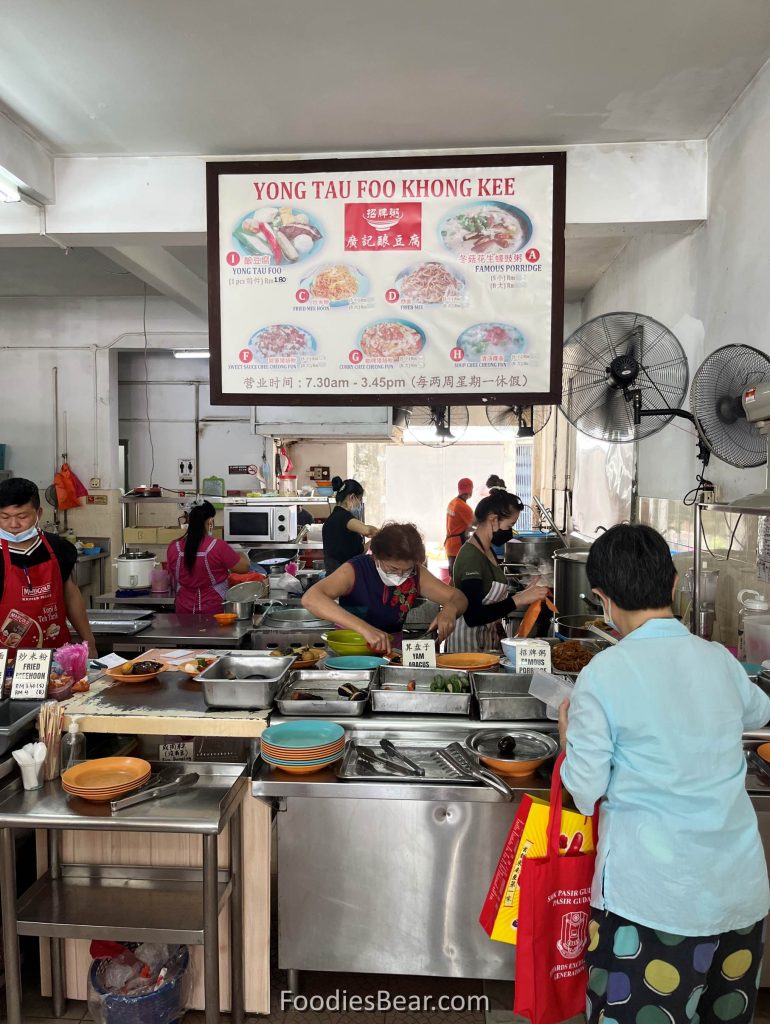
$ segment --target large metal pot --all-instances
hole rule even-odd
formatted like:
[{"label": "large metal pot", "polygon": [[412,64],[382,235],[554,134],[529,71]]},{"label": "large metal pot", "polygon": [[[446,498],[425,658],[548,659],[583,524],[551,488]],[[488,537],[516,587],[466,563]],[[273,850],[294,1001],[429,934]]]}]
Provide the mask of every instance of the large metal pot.
[{"label": "large metal pot", "polygon": [[542,533],[515,537],[505,545],[505,562],[510,563],[536,565],[543,561],[550,561],[555,551],[563,544],[556,534],[550,534]]},{"label": "large metal pot", "polygon": [[255,603],[267,594],[267,587],[265,582],[256,581],[239,584],[229,589],[225,594],[224,611],[236,614],[239,620],[248,620],[252,618]]},{"label": "large metal pot", "polygon": [[586,571],[586,564],[589,550],[577,550],[570,548],[561,548],[553,552],[554,568],[554,600],[560,616],[571,616],[584,615],[593,616],[602,614],[601,602],[593,595]]}]

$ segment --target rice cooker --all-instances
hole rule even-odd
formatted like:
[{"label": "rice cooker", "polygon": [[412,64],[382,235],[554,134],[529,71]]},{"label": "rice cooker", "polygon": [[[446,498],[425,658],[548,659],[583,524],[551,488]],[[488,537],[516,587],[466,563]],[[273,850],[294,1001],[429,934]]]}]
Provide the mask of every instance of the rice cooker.
[{"label": "rice cooker", "polygon": [[156,564],[156,557],[153,553],[146,551],[129,551],[118,556],[115,566],[117,570],[117,590],[150,590],[152,581],[152,571]]}]

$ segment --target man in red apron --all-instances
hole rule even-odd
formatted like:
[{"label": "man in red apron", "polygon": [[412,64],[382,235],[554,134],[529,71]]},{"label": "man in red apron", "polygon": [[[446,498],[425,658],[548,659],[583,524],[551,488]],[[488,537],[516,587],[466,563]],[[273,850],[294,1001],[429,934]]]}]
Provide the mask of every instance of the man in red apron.
[{"label": "man in red apron", "polygon": [[12,650],[20,648],[57,648],[70,641],[68,619],[89,647],[89,655],[96,657],[95,640],[88,620],[85,602],[71,575],[78,555],[74,546],[56,535],[43,533],[38,526],[41,513],[39,490],[33,482],[20,478],[12,478],[0,484],[0,647]]}]

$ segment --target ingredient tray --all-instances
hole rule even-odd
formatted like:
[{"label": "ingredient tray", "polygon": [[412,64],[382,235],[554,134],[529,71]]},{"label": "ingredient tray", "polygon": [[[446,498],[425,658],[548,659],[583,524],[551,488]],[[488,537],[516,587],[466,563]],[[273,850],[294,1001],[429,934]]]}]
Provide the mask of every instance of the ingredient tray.
[{"label": "ingredient tray", "polygon": [[[279,690],[276,700],[276,706],[283,715],[306,717],[321,716],[346,717],[359,717],[363,715],[369,703],[368,695],[373,672],[327,671],[310,669],[290,672],[289,677]],[[338,695],[338,688],[343,683],[351,683],[359,689],[367,692],[367,700],[352,701]],[[314,693],[322,699],[317,701],[305,700],[291,700],[291,694],[298,690]]]},{"label": "ingredient tray", "polygon": [[267,652],[252,652],[236,655],[230,654],[220,658],[194,678],[202,683],[204,700],[208,707],[256,710],[271,708],[278,688],[284,682],[295,657],[273,657]]},{"label": "ingredient tray", "polygon": [[526,673],[471,673],[471,684],[479,705],[479,716],[481,720],[534,720],[546,718],[546,705],[528,693],[532,678],[532,672]]},{"label": "ingredient tray", "polygon": [[[358,760],[355,742],[348,742],[344,757],[336,772],[338,778],[347,780],[366,781],[379,781],[390,779],[400,783],[419,784],[443,782],[475,784],[476,780],[471,776],[455,772],[444,762],[432,754],[437,748],[442,749],[446,745],[446,741],[440,743],[432,742],[417,745],[415,736],[395,743],[398,749],[426,771],[424,776],[400,775],[389,771],[386,766],[380,766],[376,770]],[[377,743],[371,742],[373,749],[387,757],[380,749]]]},{"label": "ingredient tray", "polygon": [[[372,684],[371,699],[373,711],[378,712],[469,715],[471,698],[470,687],[468,693],[451,693],[430,691],[434,676],[453,677],[461,676],[470,682],[468,673],[452,669],[415,669],[385,666],[378,669]],[[415,690],[407,690],[407,683],[415,681]]]}]

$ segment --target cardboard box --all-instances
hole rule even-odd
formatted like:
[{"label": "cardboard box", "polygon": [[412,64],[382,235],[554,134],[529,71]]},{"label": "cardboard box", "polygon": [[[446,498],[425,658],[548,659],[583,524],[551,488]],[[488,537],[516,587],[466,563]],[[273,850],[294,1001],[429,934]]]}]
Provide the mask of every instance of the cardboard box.
[{"label": "cardboard box", "polygon": [[161,544],[163,543],[167,544],[185,535],[186,531],[183,527],[177,526],[173,527],[157,527],[157,543]]},{"label": "cardboard box", "polygon": [[126,527],[124,530],[124,540],[126,544],[152,544],[157,543],[157,528],[153,527]]}]

